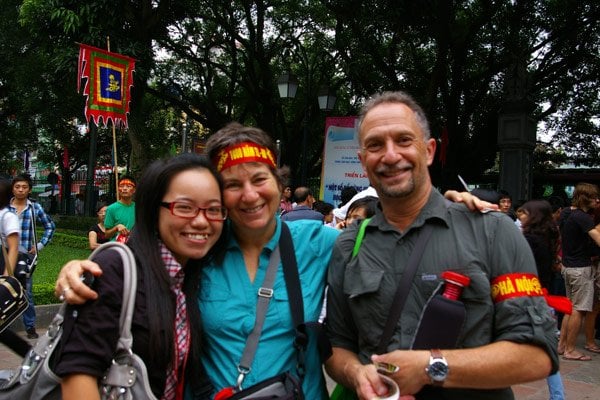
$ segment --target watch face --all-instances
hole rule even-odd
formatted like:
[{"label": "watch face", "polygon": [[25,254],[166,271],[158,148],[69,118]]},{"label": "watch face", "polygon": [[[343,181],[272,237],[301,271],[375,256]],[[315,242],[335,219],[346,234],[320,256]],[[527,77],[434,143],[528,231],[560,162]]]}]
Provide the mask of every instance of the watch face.
[{"label": "watch face", "polygon": [[433,380],[440,381],[444,380],[446,378],[448,371],[448,365],[440,361],[436,361],[432,363],[431,363],[428,369],[428,373],[429,375]]}]

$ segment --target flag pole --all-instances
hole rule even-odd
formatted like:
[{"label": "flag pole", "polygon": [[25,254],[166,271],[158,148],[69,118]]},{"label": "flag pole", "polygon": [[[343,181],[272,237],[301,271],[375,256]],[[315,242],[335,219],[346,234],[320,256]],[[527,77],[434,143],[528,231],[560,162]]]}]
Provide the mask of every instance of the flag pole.
[{"label": "flag pole", "polygon": [[[113,117],[112,123],[112,127],[113,149],[113,167],[115,179],[116,200],[119,201],[119,195],[118,185],[119,177],[118,168],[117,147],[116,134],[115,121]],[[110,53],[110,38],[111,37],[107,36],[107,49]]]}]

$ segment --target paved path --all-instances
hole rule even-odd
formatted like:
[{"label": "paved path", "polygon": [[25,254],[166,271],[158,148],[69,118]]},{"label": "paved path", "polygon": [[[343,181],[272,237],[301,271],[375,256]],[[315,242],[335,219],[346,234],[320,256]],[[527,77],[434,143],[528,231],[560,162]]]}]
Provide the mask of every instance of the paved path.
[{"label": "paved path", "polygon": [[[600,354],[595,354],[585,351],[583,352],[592,356],[592,361],[585,362],[579,361],[566,361],[561,359],[561,363],[560,367],[567,400],[596,400],[600,399]],[[545,379],[525,384],[513,386],[516,400],[548,400],[549,395]],[[22,359],[13,353],[7,348],[0,343],[0,369],[10,369],[18,367]],[[328,385],[331,389],[334,385],[332,381],[328,379]],[[46,332],[44,328],[37,331],[40,335]],[[583,337],[581,337],[579,342],[583,343]],[[29,340],[33,343],[36,340]],[[21,333],[24,338],[24,332]]]}]

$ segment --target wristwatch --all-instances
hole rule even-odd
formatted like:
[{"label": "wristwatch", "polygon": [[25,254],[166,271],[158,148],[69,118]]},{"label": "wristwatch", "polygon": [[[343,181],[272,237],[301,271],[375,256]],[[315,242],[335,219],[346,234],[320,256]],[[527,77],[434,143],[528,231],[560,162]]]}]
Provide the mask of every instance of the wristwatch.
[{"label": "wristwatch", "polygon": [[433,349],[432,348],[428,367],[425,370],[430,378],[432,385],[437,386],[442,386],[444,383],[448,373],[449,369],[448,364],[446,360],[439,349]]}]

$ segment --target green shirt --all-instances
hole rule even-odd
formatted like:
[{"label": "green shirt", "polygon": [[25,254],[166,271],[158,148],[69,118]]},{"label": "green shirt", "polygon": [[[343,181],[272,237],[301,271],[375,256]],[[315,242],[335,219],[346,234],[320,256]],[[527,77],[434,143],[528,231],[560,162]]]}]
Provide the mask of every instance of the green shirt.
[{"label": "green shirt", "polygon": [[[397,286],[420,229],[425,223],[434,225],[433,232],[427,244],[395,332],[387,348],[388,351],[410,348],[423,308],[442,282],[440,275],[444,270],[452,270],[471,277],[471,283],[460,296],[468,313],[459,340],[459,348],[472,348],[503,340],[541,345],[552,358],[554,371],[558,368],[557,343],[554,332],[556,324],[543,297],[525,296],[494,302],[491,293],[491,281],[498,276],[511,273],[536,273],[535,261],[526,240],[510,218],[501,213],[476,214],[460,204],[448,204],[437,190],[433,190],[426,205],[411,226],[402,233],[388,223],[380,209],[366,227],[365,235],[357,257],[350,259],[358,228],[356,223],[340,235],[335,245],[329,266],[328,278],[327,329],[332,345],[356,352],[363,363],[368,363],[379,342]],[[465,399],[513,399],[510,388],[492,391],[441,389],[448,398]]]},{"label": "green shirt", "polygon": [[[105,224],[106,229],[110,229],[119,224],[123,224],[130,232],[135,224],[135,201],[128,205],[124,204],[119,201],[117,201],[108,206],[106,212],[104,224]],[[118,235],[114,235],[111,240],[115,240]]]}]

